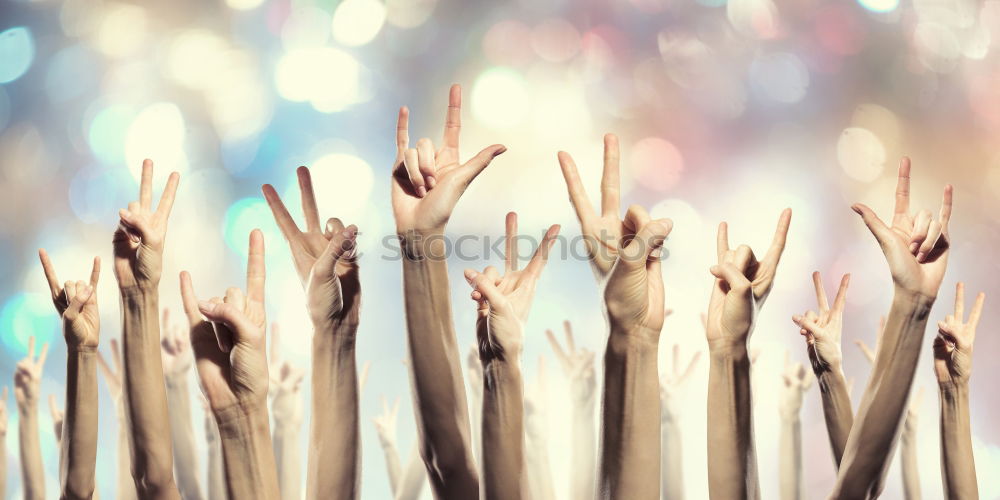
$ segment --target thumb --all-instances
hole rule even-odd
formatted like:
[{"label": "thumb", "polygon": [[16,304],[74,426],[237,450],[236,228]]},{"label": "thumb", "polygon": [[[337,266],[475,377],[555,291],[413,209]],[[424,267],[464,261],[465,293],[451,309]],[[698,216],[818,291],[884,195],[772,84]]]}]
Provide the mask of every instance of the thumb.
[{"label": "thumb", "polygon": [[469,183],[474,179],[492,162],[494,158],[505,152],[508,149],[503,145],[499,144],[495,144],[485,148],[472,158],[462,165],[459,171],[465,184]]},{"label": "thumb", "polygon": [[672,221],[668,219],[658,219],[642,226],[636,235],[626,246],[622,252],[623,263],[630,266],[640,266],[644,267],[649,259],[658,259],[659,251],[672,228]]},{"label": "thumb", "polygon": [[120,209],[119,214],[121,222],[126,228],[137,234],[140,238],[145,239],[149,230],[148,226],[145,221],[132,212],[127,209]]},{"label": "thumb", "polygon": [[880,244],[885,244],[891,238],[891,230],[874,212],[871,208],[866,205],[860,203],[856,203],[851,207],[855,212],[861,216],[864,222]]},{"label": "thumb", "polygon": [[234,341],[239,341],[247,331],[252,331],[255,327],[243,313],[236,308],[233,304],[225,303],[216,303],[205,301],[199,301],[198,306],[201,313],[210,321],[217,323],[221,323],[228,327],[234,336]]},{"label": "thumb", "polygon": [[325,249],[317,259],[314,270],[315,273],[322,276],[330,276],[334,271],[336,263],[342,258],[349,258],[353,256],[358,232],[358,228],[352,224],[346,228],[333,234]]},{"label": "thumb", "polygon": [[735,293],[743,295],[750,295],[752,288],[751,283],[742,272],[731,263],[727,262],[722,264],[713,266],[709,269],[712,275],[726,283],[730,289],[730,293]]},{"label": "thumb", "polygon": [[92,295],[94,291],[93,287],[81,281],[76,288],[76,293],[74,297],[70,298],[70,303],[64,314],[65,317],[71,320],[78,316]]},{"label": "thumb", "polygon": [[801,315],[795,315],[792,317],[792,321],[803,330],[804,330],[810,335],[814,337],[819,329],[819,327],[815,321],[811,319]]}]

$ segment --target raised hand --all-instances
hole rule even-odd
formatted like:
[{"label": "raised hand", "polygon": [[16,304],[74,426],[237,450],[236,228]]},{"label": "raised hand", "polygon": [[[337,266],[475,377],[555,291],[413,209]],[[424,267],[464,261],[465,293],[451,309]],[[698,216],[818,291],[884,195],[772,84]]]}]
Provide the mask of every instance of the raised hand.
[{"label": "raised hand", "polygon": [[782,396],[779,408],[783,417],[788,418],[798,418],[799,412],[801,408],[804,393],[811,387],[816,377],[811,373],[800,363],[790,361],[786,350],[785,364],[782,375],[783,385],[784,390]]},{"label": "raised hand", "polygon": [[791,320],[800,328],[800,333],[806,338],[808,354],[814,373],[831,370],[840,370],[842,359],[841,342],[844,306],[846,301],[846,293],[850,279],[850,274],[845,274],[842,279],[832,307],[829,304],[820,273],[817,271],[812,274],[816,293],[818,308],[818,313],[811,310],[802,315],[794,315]]},{"label": "raised hand", "polygon": [[572,394],[577,404],[593,402],[595,394],[596,382],[594,363],[595,353],[585,348],[577,348],[574,339],[570,323],[567,319],[564,323],[564,331],[566,342],[566,349],[562,348],[551,329],[546,331],[547,338],[563,370],[565,376],[570,381]]},{"label": "raised hand", "polygon": [[359,230],[353,224],[345,228],[338,218],[328,218],[322,229],[309,170],[305,167],[298,167],[297,173],[301,195],[303,213],[306,221],[306,231],[301,231],[291,216],[273,187],[268,184],[263,185],[262,190],[274,217],[290,248],[296,270],[307,296],[307,305],[314,324],[320,325],[330,321],[345,321],[357,323],[360,306],[360,288],[354,243]]},{"label": "raised hand", "polygon": [[103,354],[98,351],[98,365],[103,375],[112,397],[116,402],[120,399],[122,388],[122,377],[121,356],[117,339],[113,338],[110,341],[113,368],[108,363]]},{"label": "raised hand", "polygon": [[96,289],[100,273],[100,257],[94,258],[92,271],[89,282],[77,281],[67,281],[64,285],[60,286],[54,267],[45,249],[39,249],[39,256],[44,273],[48,282],[53,302],[58,313],[62,318],[65,339],[69,348],[94,348],[98,345],[99,337],[99,317]]},{"label": "raised hand", "polygon": [[709,270],[716,279],[709,305],[706,328],[706,334],[710,344],[723,341],[736,342],[744,346],[753,328],[756,316],[770,292],[779,262],[783,252],[791,219],[791,209],[785,209],[781,214],[771,246],[763,259],[758,261],[750,247],[742,244],[733,251],[729,247],[727,223],[723,222],[719,225],[717,237],[717,249],[718,263]]},{"label": "raised hand", "polygon": [[628,210],[622,225],[622,245],[607,280],[604,291],[604,298],[612,331],[620,331],[651,340],[657,340],[665,318],[664,293],[660,257],[661,248],[673,225],[670,219],[652,220],[642,207],[633,204]]},{"label": "raised hand", "polygon": [[58,443],[62,441],[63,423],[65,412],[59,408],[56,395],[50,394],[48,399],[54,434],[57,442]]},{"label": "raised hand", "polygon": [[397,154],[393,164],[392,187],[392,204],[398,233],[402,235],[410,231],[441,233],[449,219],[456,204],[468,186],[491,162],[497,156],[506,151],[505,146],[497,144],[489,146],[464,163],[460,163],[459,140],[461,125],[461,88],[458,84],[451,86],[442,143],[436,152],[431,139],[423,138],[416,142],[416,148],[409,147],[409,109],[402,106],[398,115],[396,134]]},{"label": "raised hand", "polygon": [[48,343],[44,344],[38,358],[35,357],[35,337],[31,336],[28,343],[28,355],[16,364],[14,377],[15,387],[15,399],[20,408],[36,407],[39,397],[40,384],[48,351]]},{"label": "raised hand", "polygon": [[972,369],[972,354],[976,331],[981,315],[985,299],[985,294],[980,292],[977,296],[968,317],[965,317],[964,290],[964,284],[960,281],[956,286],[956,292],[954,312],[946,316],[944,320],[938,322],[938,334],[933,343],[934,351],[934,368],[939,384],[948,384],[959,386],[968,384]]},{"label": "raised hand", "polygon": [[252,407],[258,405],[264,408],[269,383],[265,344],[264,280],[265,276],[263,234],[255,229],[250,236],[246,295],[238,288],[232,287],[227,290],[224,298],[214,297],[208,301],[199,301],[195,296],[190,275],[185,271],[180,274],[182,299],[191,329],[191,344],[203,390],[213,410],[217,413],[238,404]]},{"label": "raised hand", "polygon": [[914,214],[910,213],[910,160],[904,156],[899,165],[894,211],[891,226],[884,223],[871,208],[859,203],[852,206],[853,210],[860,215],[879,243],[888,263],[896,288],[910,294],[918,294],[932,299],[936,297],[946,269],[950,246],[949,223],[952,211],[953,187],[949,184],[945,186],[942,204],[936,221],[928,210],[921,210]]},{"label": "raised hand", "polygon": [[273,399],[271,405],[275,422],[292,423],[297,423],[301,421],[301,405],[298,396],[305,373],[304,370],[287,361],[283,361],[280,350],[280,331],[278,323],[272,323],[271,331],[269,365],[270,383],[270,393]]},{"label": "raised hand", "polygon": [[691,376],[700,359],[702,353],[700,351],[693,354],[683,370],[680,355],[680,346],[674,343],[672,350],[671,367],[660,379],[661,420],[676,420],[678,416],[678,394],[683,388]]},{"label": "raised hand", "polygon": [[135,287],[152,288],[158,285],[162,269],[162,256],[168,220],[179,181],[179,173],[172,172],[155,211],[152,207],[152,188],[153,162],[147,159],[143,161],[140,188],[140,199],[129,203],[128,207],[119,211],[120,222],[113,239],[114,257],[114,270],[121,290]]},{"label": "raised hand", "polygon": [[390,408],[387,403],[384,395],[381,399],[382,409],[382,413],[372,419],[376,429],[380,442],[383,447],[392,446],[396,446],[396,437],[397,419],[400,399],[397,397]]},{"label": "raised hand", "polygon": [[553,225],[548,229],[531,260],[524,269],[520,271],[516,246],[517,226],[517,215],[511,211],[506,218],[507,249],[503,276],[494,267],[489,266],[481,273],[469,269],[465,270],[465,278],[473,288],[471,298],[478,303],[477,330],[480,358],[484,364],[493,359],[505,359],[509,356],[512,361],[518,359],[523,347],[524,325],[532,303],[537,281],[547,261],[548,253],[559,230],[559,225]]},{"label": "raised hand", "polygon": [[183,332],[183,327],[170,321],[170,312],[169,308],[164,308],[161,317],[161,329],[164,333],[161,340],[161,357],[164,375],[168,377],[175,376],[183,376],[191,366],[193,359],[190,351],[191,345],[190,336]]}]

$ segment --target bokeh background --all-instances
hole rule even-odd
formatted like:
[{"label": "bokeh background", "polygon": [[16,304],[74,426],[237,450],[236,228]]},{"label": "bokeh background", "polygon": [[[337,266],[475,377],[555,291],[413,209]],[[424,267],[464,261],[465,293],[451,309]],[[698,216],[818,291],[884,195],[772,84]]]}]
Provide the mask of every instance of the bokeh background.
[{"label": "bokeh background", "polygon": [[[778,402],[785,356],[806,363],[805,344],[788,318],[815,306],[809,272],[822,270],[831,293],[841,273],[852,272],[844,336],[845,368],[858,399],[870,368],[852,341],[874,342],[878,319],[888,308],[892,288],[881,253],[849,205],[862,200],[886,215],[891,208],[896,163],[903,153],[914,158],[913,207],[937,210],[944,183],[955,184],[954,252],[934,318],[946,315],[957,279],[990,294],[977,341],[971,408],[982,498],[1000,498],[1000,394],[991,388],[1000,371],[992,361],[1000,353],[997,214],[1000,209],[1000,0],[622,0],[488,1],[432,0],[253,0],[145,2],[89,0],[0,1],[0,367],[7,384],[31,334],[51,345],[42,394],[63,394],[65,348],[36,255],[39,246],[49,249],[61,279],[86,276],[92,255],[109,262],[117,209],[136,197],[141,159],[154,158],[158,193],[172,169],[182,176],[167,245],[161,303],[179,310],[177,271],[189,269],[201,296],[242,284],[248,232],[258,226],[267,234],[269,316],[282,325],[284,356],[307,368],[311,333],[288,251],[259,192],[261,183],[273,183],[291,207],[297,205],[296,165],[311,165],[322,217],[337,216],[362,228],[364,304],[357,356],[372,365],[363,397],[363,498],[390,498],[383,458],[371,420],[381,412],[380,398],[401,399],[398,442],[404,460],[415,443],[405,352],[399,264],[385,245],[394,235],[388,195],[396,109],[411,106],[411,138],[440,139],[449,83],[464,84],[463,159],[497,141],[510,147],[466,192],[448,228],[451,235],[501,235],[506,211],[520,212],[522,233],[536,235],[553,222],[569,237],[580,234],[555,158],[559,149],[572,153],[596,203],[604,131],[619,133],[623,150],[623,204],[640,203],[675,221],[664,272],[671,315],[662,334],[661,368],[670,369],[669,345],[679,344],[684,358],[706,347],[698,315],[706,309],[716,224],[727,219],[733,244],[744,241],[763,253],[782,207],[795,210],[788,248],[752,342],[761,353],[755,372],[756,432],[764,498],[777,497]],[[537,359],[545,355],[550,464],[560,498],[568,498],[569,443],[566,382],[542,334],[570,319],[580,344],[600,353],[606,336],[598,293],[586,261],[553,258],[544,274],[528,325],[525,365],[527,385],[538,383]],[[683,394],[684,454],[689,498],[706,498],[705,409],[706,364],[703,359]],[[921,478],[925,498],[941,497],[936,399],[928,334],[915,386],[925,388],[918,422]],[[826,497],[835,475],[815,385],[802,407],[806,486],[812,498]],[[454,314],[461,345],[472,344],[474,312],[461,271],[502,261],[496,254],[451,262]],[[102,381],[98,482],[103,498],[114,497],[116,416]],[[114,279],[107,264],[99,287],[104,345],[120,332]],[[8,496],[20,496],[14,397],[8,399]],[[41,409],[41,430],[51,495],[57,490],[57,455],[48,411]],[[902,496],[898,468],[892,466],[886,498]],[[202,440],[202,406],[193,402],[194,428]],[[304,464],[309,412],[301,435]]]}]

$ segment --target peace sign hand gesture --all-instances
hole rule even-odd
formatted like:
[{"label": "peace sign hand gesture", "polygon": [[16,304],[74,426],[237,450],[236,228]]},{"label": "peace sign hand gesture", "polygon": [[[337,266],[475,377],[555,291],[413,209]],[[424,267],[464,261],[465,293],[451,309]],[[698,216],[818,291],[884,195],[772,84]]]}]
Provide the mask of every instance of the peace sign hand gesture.
[{"label": "peace sign hand gesture", "polygon": [[960,281],[956,286],[955,308],[953,314],[947,315],[944,320],[938,322],[938,334],[934,341],[934,370],[940,385],[951,384],[956,386],[967,385],[972,372],[972,354],[976,331],[981,315],[985,299],[985,293],[979,293],[967,319],[964,316],[964,284]]},{"label": "peace sign hand gesture", "polygon": [[208,301],[199,301],[195,296],[190,275],[185,271],[181,273],[181,295],[191,329],[191,343],[202,388],[213,411],[218,412],[238,404],[264,409],[269,385],[265,338],[264,280],[265,276],[263,234],[255,229],[250,236],[246,295],[237,287],[228,288],[224,298],[214,297]]},{"label": "peace sign hand gesture", "polygon": [[55,307],[62,319],[65,339],[69,348],[96,348],[99,340],[99,317],[96,288],[100,273],[100,258],[95,256],[89,283],[81,281],[67,281],[64,285],[60,286],[52,263],[45,249],[39,249],[39,256],[50,290]]},{"label": "peace sign hand gesture", "polygon": [[791,320],[800,328],[800,333],[806,337],[808,354],[814,373],[818,374],[822,372],[841,369],[842,356],[841,345],[843,315],[846,298],[846,293],[850,279],[850,274],[845,274],[842,278],[832,309],[828,301],[819,271],[813,273],[813,277],[819,312],[808,311],[803,315],[794,315]]},{"label": "peace sign hand gesture", "polygon": [[594,362],[595,358],[594,352],[584,348],[577,348],[569,320],[564,322],[564,330],[566,342],[565,350],[560,344],[551,330],[546,331],[547,338],[567,378],[571,383],[571,390],[575,401],[579,404],[589,403],[594,401],[596,381]]},{"label": "peace sign hand gesture", "polygon": [[129,203],[128,208],[119,210],[120,222],[113,239],[114,257],[114,271],[122,290],[135,287],[152,288],[158,285],[162,268],[162,256],[168,220],[171,211],[179,181],[179,174],[175,172],[171,173],[156,210],[152,210],[152,188],[153,162],[148,159],[143,161],[140,188],[140,201]]},{"label": "peace sign hand gesture", "polygon": [[464,163],[460,163],[459,152],[459,140],[461,125],[461,87],[456,84],[451,87],[441,148],[436,151],[430,139],[424,138],[417,141],[416,148],[409,147],[409,109],[403,106],[398,113],[396,136],[397,154],[393,164],[392,177],[392,203],[398,234],[404,234],[410,231],[442,233],[455,206],[467,187],[491,162],[495,157],[506,151],[506,147],[499,144],[489,146]]},{"label": "peace sign hand gesture", "polygon": [[14,377],[15,387],[15,398],[19,408],[25,409],[36,406],[39,398],[40,384],[48,351],[48,343],[43,345],[40,355],[35,359],[35,336],[30,336],[28,344],[28,355],[16,364]]}]

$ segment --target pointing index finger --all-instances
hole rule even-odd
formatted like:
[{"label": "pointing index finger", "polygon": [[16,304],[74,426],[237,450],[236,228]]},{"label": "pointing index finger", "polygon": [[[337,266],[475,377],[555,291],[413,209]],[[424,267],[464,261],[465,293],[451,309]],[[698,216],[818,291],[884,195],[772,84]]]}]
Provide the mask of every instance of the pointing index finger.
[{"label": "pointing index finger", "polygon": [[263,304],[264,300],[265,267],[264,254],[264,242],[262,232],[258,229],[254,229],[250,235],[248,259],[247,272],[247,299]]},{"label": "pointing index finger", "polygon": [[604,216],[615,216],[619,214],[620,206],[620,151],[618,139],[615,135],[610,133],[605,135],[604,140],[604,165],[601,185],[602,207],[602,212]]},{"label": "pointing index finger", "polygon": [[894,213],[898,215],[903,214],[907,214],[909,210],[910,178],[910,172],[911,166],[909,157],[903,157],[900,162],[898,170],[897,185],[895,195],[895,204]]},{"label": "pointing index finger", "polygon": [[518,262],[517,235],[517,214],[514,212],[509,212],[506,217],[505,224],[505,272],[517,271],[518,267]]},{"label": "pointing index finger", "polygon": [[39,256],[44,273],[49,285],[50,291],[53,299],[58,297],[62,289],[57,278],[53,265],[47,253],[44,249],[39,249]]},{"label": "pointing index finger", "polygon": [[788,230],[789,230],[792,214],[792,210],[789,208],[782,210],[771,246],[765,256],[765,259],[777,263],[780,259],[783,253],[786,243]]},{"label": "pointing index finger", "polygon": [[821,312],[825,312],[830,309],[827,296],[824,289],[821,275],[817,270],[812,275],[818,306]]},{"label": "pointing index finger", "polygon": [[446,116],[443,139],[443,147],[458,149],[461,126],[461,86],[458,84],[453,84],[450,89],[449,96],[449,103]]}]

